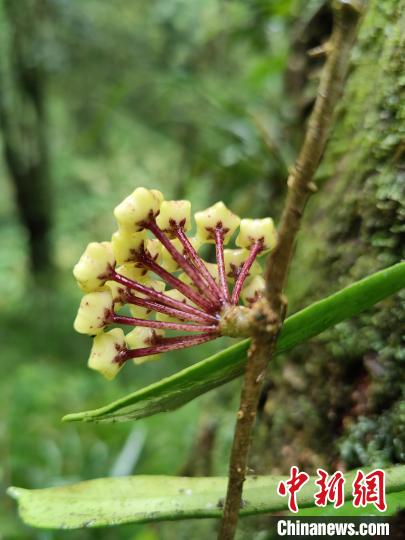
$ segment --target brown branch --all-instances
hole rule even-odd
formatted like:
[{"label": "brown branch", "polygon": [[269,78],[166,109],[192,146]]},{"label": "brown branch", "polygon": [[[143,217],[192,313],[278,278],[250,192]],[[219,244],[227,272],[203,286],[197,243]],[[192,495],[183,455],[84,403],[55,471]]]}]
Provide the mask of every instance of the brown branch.
[{"label": "brown branch", "polygon": [[239,511],[243,503],[242,492],[247,466],[252,431],[265,372],[273,353],[279,332],[284,320],[286,303],[282,294],[303,212],[309,196],[316,190],[313,179],[324,150],[330,129],[334,110],[341,94],[361,11],[358,6],[358,0],[346,1],[337,2],[335,14],[335,24],[330,43],[329,53],[322,73],[316,100],[309,122],[303,145],[295,165],[288,178],[288,194],[280,222],[278,240],[276,247],[268,258],[265,274],[267,286],[266,296],[254,306],[252,320],[252,344],[249,351],[230,459],[228,486],[223,515],[218,536],[218,540],[233,540],[236,529]]}]

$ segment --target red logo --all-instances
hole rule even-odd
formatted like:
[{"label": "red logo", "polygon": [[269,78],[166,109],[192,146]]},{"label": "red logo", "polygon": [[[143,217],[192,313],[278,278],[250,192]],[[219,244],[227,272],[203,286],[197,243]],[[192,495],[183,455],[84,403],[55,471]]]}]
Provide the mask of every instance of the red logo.
[{"label": "red logo", "polygon": [[373,504],[381,512],[385,511],[387,507],[385,496],[385,472],[380,469],[375,469],[366,475],[360,470],[358,470],[353,484],[353,506],[357,508],[360,507],[365,507],[369,504]]},{"label": "red logo", "polygon": [[296,499],[296,495],[303,486],[310,478],[308,474],[304,472],[299,472],[298,466],[292,466],[290,470],[290,476],[288,480],[284,481],[280,481],[277,488],[277,493],[282,496],[288,495],[288,507],[291,512],[298,512],[298,508]]},{"label": "red logo", "polygon": [[338,471],[329,477],[328,473],[322,469],[317,469],[318,479],[314,482],[319,487],[319,491],[315,495],[315,505],[323,507],[329,502],[333,503],[334,507],[338,508],[344,504],[344,488],[345,480],[342,472]]},{"label": "red logo", "polygon": [[[372,503],[381,513],[387,509],[385,493],[385,472],[380,469],[376,469],[366,474],[359,469],[352,484],[353,505],[355,508],[364,507]],[[329,503],[333,503],[334,508],[339,508],[344,504],[345,500],[344,486],[346,481],[342,472],[338,471],[330,475],[324,470],[318,467],[317,472],[317,477],[314,483],[319,488],[314,495],[314,502],[316,506],[324,507]],[[297,495],[303,486],[308,482],[310,478],[308,474],[304,472],[300,472],[298,466],[292,466],[290,470],[290,475],[288,479],[279,482],[277,488],[277,493],[281,496],[288,496],[288,507],[291,512],[298,513]]]}]

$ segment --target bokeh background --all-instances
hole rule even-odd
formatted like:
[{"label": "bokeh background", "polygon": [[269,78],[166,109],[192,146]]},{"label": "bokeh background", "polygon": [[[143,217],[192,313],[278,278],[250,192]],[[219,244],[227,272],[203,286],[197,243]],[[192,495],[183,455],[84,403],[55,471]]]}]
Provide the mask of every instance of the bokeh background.
[{"label": "bokeh background", "polygon": [[[240,381],[216,390],[173,413],[123,425],[61,424],[63,414],[97,407],[182,368],[228,344],[226,340],[165,356],[161,362],[125,370],[112,384],[85,368],[91,340],[72,332],[72,324],[80,297],[70,270],[89,241],[109,239],[114,227],[112,208],[138,185],[162,190],[167,198],[189,198],[196,212],[222,199],[238,214],[247,217],[278,216],[285,191],[286,174],[295,157],[312,104],[324,56],[316,49],[329,38],[332,24],[331,3],[319,0],[113,0],[0,0],[0,319],[0,540],[106,539],[147,540],[213,537],[215,522],[155,524],[70,533],[32,530],[20,523],[13,502],[4,494],[8,485],[36,488],[103,476],[125,474],[225,474]],[[346,95],[338,110],[336,128],[318,176],[320,194],[312,201],[289,282],[290,312],[400,259],[404,211],[403,83],[403,0],[371,1],[353,56]],[[403,350],[401,346],[401,298],[388,298],[371,312],[341,325],[294,352],[272,370],[261,401],[252,466],[258,472],[286,472],[293,463],[308,470],[405,462]],[[266,538],[266,519],[256,518],[241,527],[240,538]]]}]

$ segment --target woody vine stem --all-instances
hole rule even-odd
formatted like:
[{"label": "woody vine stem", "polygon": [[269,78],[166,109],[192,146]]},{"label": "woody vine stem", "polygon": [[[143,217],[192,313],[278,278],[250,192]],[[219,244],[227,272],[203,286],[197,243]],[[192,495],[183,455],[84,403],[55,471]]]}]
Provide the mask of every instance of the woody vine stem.
[{"label": "woody vine stem", "polygon": [[256,303],[252,312],[250,323],[252,343],[248,353],[248,360],[243,383],[230,460],[228,485],[223,514],[219,530],[218,540],[233,540],[236,530],[238,516],[242,501],[242,491],[246,473],[253,426],[266,369],[274,351],[277,338],[284,320],[286,309],[286,301],[283,295],[283,291],[296,240],[305,206],[310,196],[316,189],[313,179],[325,148],[332,121],[333,113],[342,91],[352,48],[356,36],[359,19],[362,13],[361,4],[358,0],[339,0],[335,6],[335,16],[334,27],[330,41],[324,48],[327,56],[321,76],[315,104],[309,120],[303,144],[297,160],[288,177],[288,193],[280,223],[277,245],[268,257],[265,274],[266,284],[266,296]]}]

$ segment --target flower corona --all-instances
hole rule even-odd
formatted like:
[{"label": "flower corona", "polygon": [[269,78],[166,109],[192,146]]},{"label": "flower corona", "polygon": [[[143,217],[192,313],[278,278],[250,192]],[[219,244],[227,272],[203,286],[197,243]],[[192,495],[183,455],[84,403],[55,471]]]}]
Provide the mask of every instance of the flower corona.
[{"label": "flower corona", "polygon": [[[90,243],[74,268],[74,276],[84,293],[74,324],[76,331],[95,336],[88,364],[90,368],[97,370],[108,379],[113,379],[127,361],[132,359],[136,365],[157,359],[160,353],[189,347],[213,340],[225,333],[220,321],[227,309],[237,307],[241,301],[249,308],[263,293],[265,287],[258,255],[273,248],[276,241],[276,232],[271,218],[257,219],[241,219],[220,202],[195,214],[196,232],[192,237],[187,235],[193,228],[190,202],[186,200],[166,201],[160,191],[138,188],[115,208],[114,212],[119,228],[112,236],[111,242]],[[216,263],[204,261],[198,253],[200,247],[207,243],[215,245]],[[231,240],[239,227],[235,249],[223,249]],[[120,327],[107,329],[112,325],[127,326],[131,329],[126,335]],[[166,336],[168,331],[189,333]]]}]

